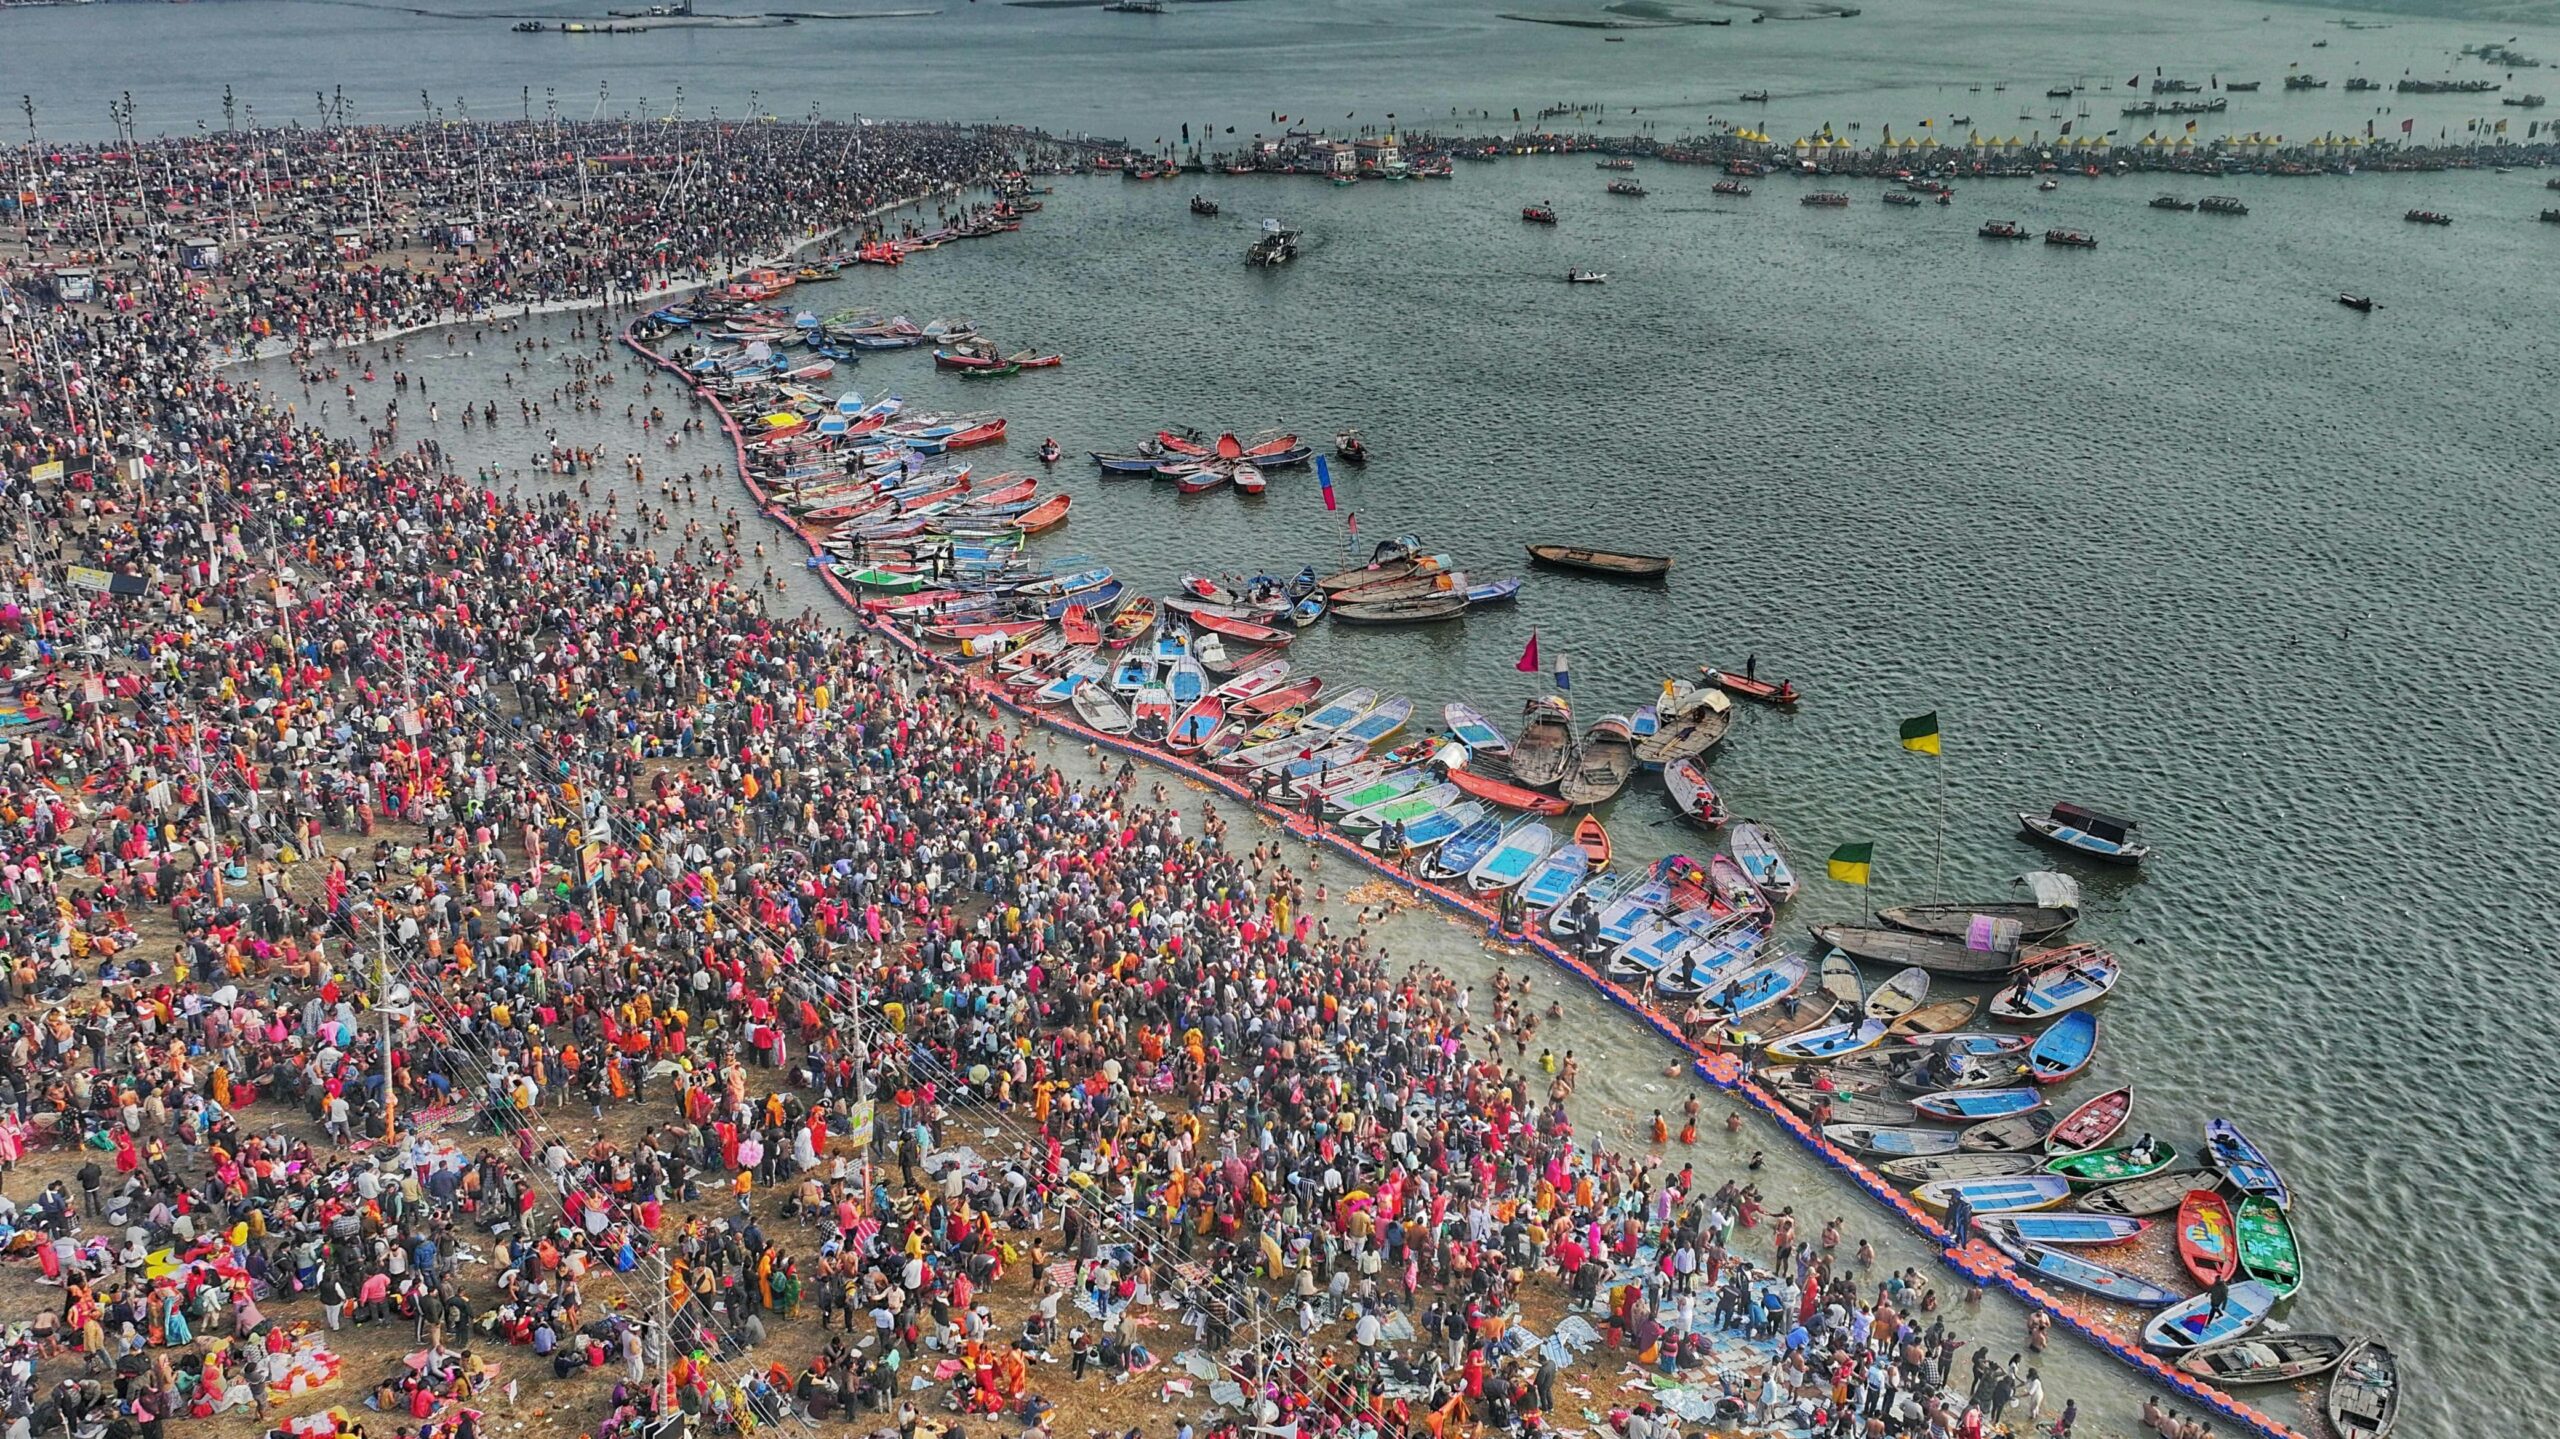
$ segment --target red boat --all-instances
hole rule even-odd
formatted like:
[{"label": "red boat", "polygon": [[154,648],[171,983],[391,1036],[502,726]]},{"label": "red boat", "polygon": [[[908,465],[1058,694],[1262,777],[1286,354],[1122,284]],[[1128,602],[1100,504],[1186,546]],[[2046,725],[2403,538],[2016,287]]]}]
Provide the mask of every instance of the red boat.
[{"label": "red boat", "polygon": [[1586,815],[1577,826],[1574,833],[1574,840],[1583,847],[1590,860],[1590,872],[1595,874],[1606,870],[1611,862],[1613,851],[1612,842],[1601,822],[1593,815]]},{"label": "red boat", "polygon": [[2234,1215],[2229,1203],[2217,1191],[2200,1189],[2190,1192],[2179,1207],[2177,1240],[2180,1258],[2190,1273],[2207,1286],[2235,1277],[2240,1260]]},{"label": "red boat", "polygon": [[1092,618],[1087,607],[1081,604],[1068,606],[1061,619],[1061,630],[1068,644],[1072,646],[1095,646],[1101,642],[1101,630]]},{"label": "red boat", "polygon": [[1521,216],[1524,221],[1537,224],[1554,225],[1558,223],[1556,212],[1550,207],[1539,205],[1533,205],[1522,208]]},{"label": "red boat", "polygon": [[1569,806],[1558,797],[1483,776],[1462,768],[1450,771],[1448,779],[1467,795],[1497,806],[1545,816],[1561,815]]},{"label": "red boat", "polygon": [[1070,495],[1053,495],[1019,517],[1014,522],[1014,528],[1025,534],[1037,533],[1051,528],[1065,520],[1071,501]]},{"label": "red boat", "polygon": [[958,450],[1000,443],[1004,438],[1006,423],[1004,419],[998,418],[970,428],[953,435],[943,441],[944,450]]},{"label": "red boat", "polygon": [[1191,439],[1161,430],[1156,435],[1157,443],[1165,452],[1199,458],[1206,458],[1211,453],[1208,448]]},{"label": "red boat", "polygon": [[2044,1142],[2048,1152],[2059,1155],[2081,1152],[2099,1147],[2116,1134],[2129,1117],[2133,1094],[2132,1086],[2125,1086],[2093,1097],[2073,1110],[2048,1133]]},{"label": "red boat", "polygon": [[1178,493],[1188,495],[1203,493],[1228,484],[1233,477],[1231,468],[1224,466],[1204,466],[1182,475],[1177,482]]},{"label": "red boat", "polygon": [[1700,666],[1701,672],[1710,684],[1734,696],[1780,707],[1794,707],[1801,698],[1801,693],[1788,680],[1773,684],[1745,675],[1735,675],[1712,666]]},{"label": "red boat", "polygon": [[1283,454],[1297,447],[1297,437],[1293,435],[1285,435],[1242,449],[1241,458],[1249,460],[1265,459]]},{"label": "red boat", "polygon": [[1200,629],[1253,644],[1284,647],[1294,640],[1294,633],[1280,630],[1202,609],[1195,609],[1189,615],[1190,622]]},{"label": "red boat", "polygon": [[1229,716],[1239,720],[1256,721],[1312,700],[1322,691],[1323,681],[1316,677],[1309,677],[1261,694],[1233,702],[1228,709]]}]

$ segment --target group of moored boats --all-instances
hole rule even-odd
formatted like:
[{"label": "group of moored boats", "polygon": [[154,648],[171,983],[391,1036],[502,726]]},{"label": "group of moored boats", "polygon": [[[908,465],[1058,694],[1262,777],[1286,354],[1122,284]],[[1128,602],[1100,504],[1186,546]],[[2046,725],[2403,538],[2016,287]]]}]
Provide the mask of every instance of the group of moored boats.
[{"label": "group of moored boats", "polygon": [[1195,429],[1165,429],[1125,453],[1088,452],[1105,477],[1144,475],[1173,483],[1180,494],[1189,495],[1230,487],[1243,494],[1258,495],[1265,491],[1271,473],[1310,466],[1316,452],[1292,433],[1268,434],[1248,441],[1226,432],[1212,438]]},{"label": "group of moored boats", "polygon": [[[2140,1312],[2142,1343],[2195,1377],[2223,1386],[2302,1381],[2328,1374],[2327,1407],[2340,1434],[2379,1439],[2397,1415],[2400,1381],[2394,1352],[2377,1340],[2264,1326],[2306,1282],[2293,1190],[2265,1152],[2228,1118],[2210,1118],[2193,1150],[2135,1126],[2135,1088],[2123,1084],[2065,1104],[2056,1088],[2088,1070],[2104,1033],[2097,1006],[2118,988],[2125,966],[2110,950],[2066,937],[2080,915],[2077,886],[2060,874],[2029,874],[2027,899],[1885,908],[1871,925],[1816,925],[1818,985],[1731,1038],[1766,1055],[1757,1082],[1837,1143],[1998,1249],[2034,1283],[2071,1290]],[[2020,819],[2027,833],[2073,850],[2133,861],[2148,853],[2129,838],[2130,823],[2068,804]],[[1889,978],[1869,986],[1859,963],[1891,967]]]}]

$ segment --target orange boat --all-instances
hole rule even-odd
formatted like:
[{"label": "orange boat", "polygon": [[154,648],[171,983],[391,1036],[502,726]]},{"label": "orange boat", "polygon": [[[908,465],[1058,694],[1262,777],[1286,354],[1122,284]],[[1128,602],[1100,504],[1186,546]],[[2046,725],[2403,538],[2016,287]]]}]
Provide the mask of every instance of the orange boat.
[{"label": "orange boat", "polygon": [[1071,497],[1063,493],[1049,497],[1016,519],[1013,526],[1023,534],[1033,534],[1052,528],[1066,519]]},{"label": "orange boat", "polygon": [[1608,869],[1612,854],[1612,843],[1603,825],[1594,815],[1585,815],[1575,829],[1574,839],[1591,858],[1590,872],[1596,874]]},{"label": "orange boat", "polygon": [[1569,806],[1558,797],[1477,774],[1462,768],[1450,771],[1448,779],[1467,795],[1497,806],[1545,816],[1561,815]]},{"label": "orange boat", "polygon": [[1699,667],[1708,683],[1734,696],[1781,707],[1794,707],[1802,695],[1788,680],[1774,684],[1751,677],[1722,671],[1713,666]]}]

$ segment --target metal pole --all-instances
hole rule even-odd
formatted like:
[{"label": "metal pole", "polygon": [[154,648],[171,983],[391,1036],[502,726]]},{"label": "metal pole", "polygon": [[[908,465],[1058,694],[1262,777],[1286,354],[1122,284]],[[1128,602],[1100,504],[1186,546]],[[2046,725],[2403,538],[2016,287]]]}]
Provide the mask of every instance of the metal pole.
[{"label": "metal pole", "polygon": [[381,900],[375,904],[377,948],[373,987],[380,1024],[381,1070],[383,1081],[383,1141],[387,1145],[396,1140],[398,1103],[393,1079],[390,994],[390,961],[387,944],[387,928]]}]

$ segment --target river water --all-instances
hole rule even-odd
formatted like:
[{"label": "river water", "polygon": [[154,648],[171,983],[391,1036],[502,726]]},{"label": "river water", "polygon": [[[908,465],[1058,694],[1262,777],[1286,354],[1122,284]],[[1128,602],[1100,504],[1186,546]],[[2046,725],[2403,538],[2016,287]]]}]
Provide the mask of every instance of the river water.
[{"label": "river water", "polygon": [[[2188,1144],[2209,1113],[2240,1118],[2290,1171],[2313,1279],[2296,1324],[2391,1335],[2414,1372],[2406,1434],[2453,1436],[2492,1403],[2508,1414],[2560,1413],[2560,1380],[2531,1324],[2560,1282],[2540,1153],[2560,1124],[2545,962],[2556,904],[2542,858],[2556,819],[2553,502],[2560,241],[2538,173],[2213,182],[2253,207],[2242,220],[2149,210],[2150,179],[1967,186],[1952,207],[1803,209],[1791,179],[1722,201],[1706,172],[1646,166],[1649,199],[1610,199],[1587,159],[1465,166],[1451,184],[1067,180],[1023,232],[802,292],[813,306],[976,317],[1007,346],[1065,350],[1067,366],[990,388],[936,376],[920,353],[873,358],[843,380],[927,408],[1002,406],[1020,466],[1043,434],[1082,451],[1124,448],[1160,424],[1367,432],[1379,461],[1336,478],[1363,541],[1414,531],[1483,577],[1517,572],[1522,543],[1556,538],[1678,556],[1665,590],[1535,575],[1517,607],[1430,632],[1309,631],[1299,666],[1508,716],[1545,682],[1511,669],[1528,636],[1569,655],[1584,718],[1647,701],[1663,677],[1749,656],[1807,689],[1801,714],[1745,713],[1714,774],[1733,810],[1774,823],[1808,875],[1837,842],[1877,842],[1873,896],[1812,878],[1789,923],[1842,918],[1939,888],[1955,896],[1988,897],[2046,858],[2015,840],[2011,811],[2074,797],[2136,815],[2164,854],[2139,881],[2093,873],[2084,930],[2130,964],[2086,1091],[2136,1081],[2145,1125]],[[1855,20],[1636,33],[1624,45],[1451,3],[1182,6],[1159,18],[975,4],[922,19],[573,40],[372,8],[243,3],[13,12],[0,21],[48,133],[103,130],[105,100],[131,87],[144,131],[219,124],[223,82],[272,121],[338,83],[366,118],[407,119],[467,76],[474,115],[595,105],[744,109],[999,118],[1147,140],[1315,109],[1319,123],[1605,99],[1612,126],[1685,131],[1765,85],[1772,133],[1971,116],[1979,129],[2054,130],[2045,85],[2088,75],[2108,117],[2137,75],[2441,74],[2455,45],[2494,37],[2560,59],[2560,32],[2415,20],[2351,31],[2308,9],[2159,5],[1876,7]],[[1307,476],[1280,476],[1266,498],[1194,497],[1064,464],[1075,516],[1044,550],[1090,555],[1154,586],[1188,569],[1290,572],[1346,549]],[[1595,1106],[1630,1115],[1676,1100],[1659,1055],[1591,1003],[1571,1012]],[[2359,130],[2380,99],[2329,92],[2241,96],[2212,129]],[[502,392],[500,337],[411,342],[438,399]],[[1701,844],[1641,785],[1607,816],[1631,857]],[[1754,1124],[1800,1208],[1882,1219]],[[464,445],[450,414],[436,431],[467,462],[521,466],[536,442],[512,420]],[[2057,1388],[2126,1411],[2130,1382],[2066,1343]],[[1977,241],[1985,217],[2092,230],[2096,252]],[[1276,274],[1240,263],[1262,215],[1303,228],[1308,253]],[[2426,97],[2377,117],[2459,132],[2495,98]],[[632,447],[630,371],[607,416],[562,427],[614,455]],[[1414,949],[1482,966],[1472,936],[1408,918]],[[1936,710],[1944,760],[1901,752],[1896,721]],[[2401,223],[2413,205],[2455,212],[2450,230]],[[1535,200],[1564,211],[1553,230],[1514,218]],[[1225,204],[1218,220],[1185,213],[1194,187]],[[1610,270],[1608,286],[1561,284],[1573,266]],[[2380,299],[2370,316],[2334,304],[2342,288]]]}]

